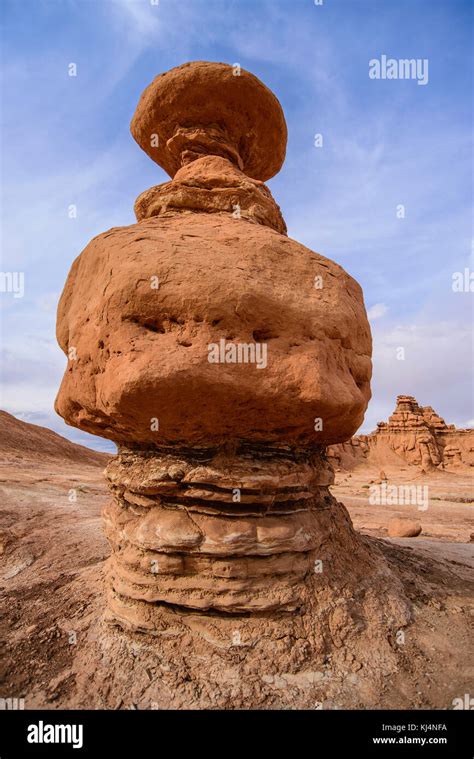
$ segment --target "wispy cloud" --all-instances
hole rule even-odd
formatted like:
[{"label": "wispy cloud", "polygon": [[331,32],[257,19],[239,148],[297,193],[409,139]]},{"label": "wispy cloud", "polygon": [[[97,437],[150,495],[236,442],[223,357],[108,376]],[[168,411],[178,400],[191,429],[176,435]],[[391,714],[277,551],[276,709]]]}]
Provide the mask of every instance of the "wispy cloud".
[{"label": "wispy cloud", "polygon": [[115,0],[110,5],[111,10],[115,16],[116,23],[123,24],[129,35],[134,35],[138,37],[144,47],[152,40],[156,40],[157,35],[163,30],[164,25],[160,16],[160,4],[159,0],[120,0]]},{"label": "wispy cloud", "polygon": [[367,312],[367,317],[368,315],[369,320],[373,320],[378,319],[382,317],[386,314],[388,310],[387,306],[383,303],[377,303],[372,306]]},{"label": "wispy cloud", "polygon": [[402,322],[385,327],[373,327],[374,344],[373,401],[369,406],[363,426],[365,432],[373,430],[377,422],[386,418],[393,409],[396,394],[413,394],[422,405],[432,405],[447,421],[461,427],[466,426],[466,412],[472,411],[472,331],[469,323],[462,325],[452,322],[443,321],[420,323]]}]

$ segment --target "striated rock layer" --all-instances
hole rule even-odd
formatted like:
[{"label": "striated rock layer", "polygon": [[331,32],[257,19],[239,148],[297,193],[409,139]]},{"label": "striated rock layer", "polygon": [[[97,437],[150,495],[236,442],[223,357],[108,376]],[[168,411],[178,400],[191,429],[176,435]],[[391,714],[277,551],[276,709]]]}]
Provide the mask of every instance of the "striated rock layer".
[{"label": "striated rock layer", "polygon": [[397,399],[396,407],[388,422],[379,422],[376,431],[368,435],[357,435],[341,445],[330,446],[327,451],[329,461],[337,468],[350,469],[360,464],[367,463],[379,464],[396,454],[391,463],[405,463],[423,468],[425,471],[436,468],[474,466],[474,429],[459,429],[452,425],[447,425],[431,406],[420,406],[413,396],[399,395]]},{"label": "striated rock layer", "polygon": [[236,612],[280,610],[295,611],[302,605],[301,590],[308,574],[314,572],[322,544],[330,539],[336,526],[338,506],[328,489],[333,473],[318,451],[292,451],[288,449],[242,445],[236,451],[204,449],[165,450],[155,453],[123,450],[106,471],[114,499],[104,513],[106,529],[113,551],[111,578],[115,606],[124,598],[190,609]]}]

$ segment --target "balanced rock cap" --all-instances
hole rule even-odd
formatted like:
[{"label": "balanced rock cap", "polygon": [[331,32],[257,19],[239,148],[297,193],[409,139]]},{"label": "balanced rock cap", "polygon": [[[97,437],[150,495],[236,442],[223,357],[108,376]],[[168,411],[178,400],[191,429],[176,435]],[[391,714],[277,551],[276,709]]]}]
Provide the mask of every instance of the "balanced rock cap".
[{"label": "balanced rock cap", "polygon": [[194,158],[188,154],[194,152],[194,157],[207,153],[206,144],[214,143],[212,152],[231,159],[248,176],[265,182],[279,171],[285,158],[287,139],[287,128],[282,108],[277,98],[259,79],[246,70],[222,63],[197,61],[181,65],[157,76],[142,94],[131,123],[131,134],[143,150],[172,177],[184,163]]}]

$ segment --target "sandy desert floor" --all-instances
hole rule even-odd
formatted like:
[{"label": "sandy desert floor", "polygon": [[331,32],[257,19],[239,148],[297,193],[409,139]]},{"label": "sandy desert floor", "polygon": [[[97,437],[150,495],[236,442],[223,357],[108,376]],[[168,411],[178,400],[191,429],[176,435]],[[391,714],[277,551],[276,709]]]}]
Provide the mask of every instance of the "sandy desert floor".
[{"label": "sandy desert floor", "polygon": [[[108,497],[100,466],[49,459],[42,462],[17,454],[4,459],[0,469],[1,586],[6,599],[6,611],[2,625],[5,638],[2,673],[1,697],[25,698],[25,708],[140,708],[167,707],[162,694],[153,696],[153,678],[157,672],[168,678],[173,695],[168,706],[197,708],[203,704],[198,695],[188,690],[186,673],[173,671],[173,663],[147,653],[141,663],[146,683],[132,693],[130,686],[139,659],[143,636],[116,632],[125,659],[118,671],[97,640],[103,635],[103,564],[109,550],[101,528],[101,510]],[[406,630],[406,642],[399,647],[399,670],[385,679],[378,694],[365,698],[346,681],[333,692],[330,708],[362,708],[375,705],[381,708],[452,708],[452,700],[472,691],[472,638],[469,634],[473,592],[474,543],[469,543],[472,526],[473,504],[455,500],[472,496],[472,477],[467,474],[440,472],[414,480],[414,469],[386,473],[390,483],[415,482],[429,485],[430,504],[422,513],[412,506],[395,507],[369,505],[367,485],[378,480],[379,471],[337,472],[333,493],[348,507],[356,528],[378,541],[386,557],[402,576],[404,587],[412,605],[413,624]],[[415,539],[388,539],[386,525],[391,516],[412,516],[421,521],[424,533]],[[314,680],[293,682],[295,707],[310,706],[319,698]],[[262,696],[261,708],[283,708],[289,702],[269,693],[268,698]],[[226,707],[245,706],[245,689],[236,689]],[[84,696],[84,683],[94,679],[94,697]],[[78,660],[86,671],[78,673]]]}]

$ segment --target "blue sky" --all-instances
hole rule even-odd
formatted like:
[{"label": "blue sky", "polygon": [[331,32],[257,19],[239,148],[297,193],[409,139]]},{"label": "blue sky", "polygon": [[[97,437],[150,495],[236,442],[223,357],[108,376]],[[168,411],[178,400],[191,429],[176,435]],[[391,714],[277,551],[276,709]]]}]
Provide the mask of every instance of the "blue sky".
[{"label": "blue sky", "polygon": [[[2,343],[2,392],[0,406],[26,420],[49,426],[75,441],[106,450],[110,444],[67,426],[54,413],[53,404],[66,361],[55,340],[55,308],[71,263],[92,237],[111,227],[134,223],[133,204],[138,193],[169,178],[134,144],[128,125],[141,92],[156,74],[189,60],[212,60],[238,64],[256,74],[276,93],[285,111],[289,133],[287,159],[280,173],[268,184],[285,217],[290,236],[341,264],[363,287],[374,336],[373,396],[361,431],[369,431],[392,411],[397,393],[414,394],[422,405],[433,405],[446,420],[461,426],[473,425],[472,380],[472,292],[452,292],[452,273],[474,268],[472,249],[472,63],[470,59],[473,5],[469,0],[325,0],[320,7],[310,0],[160,0],[158,6],[143,0],[3,0],[1,14],[3,46],[1,155],[2,159],[2,271],[25,272],[25,297],[0,292]],[[370,80],[369,60],[379,57],[429,59],[429,81],[424,87],[413,80]],[[68,218],[69,205],[77,205],[77,219]],[[68,76],[68,64],[76,63],[77,77]],[[313,145],[316,133],[323,135],[323,147]],[[396,217],[399,204],[405,207],[405,218]],[[405,360],[396,359],[399,346],[405,349]]]}]

